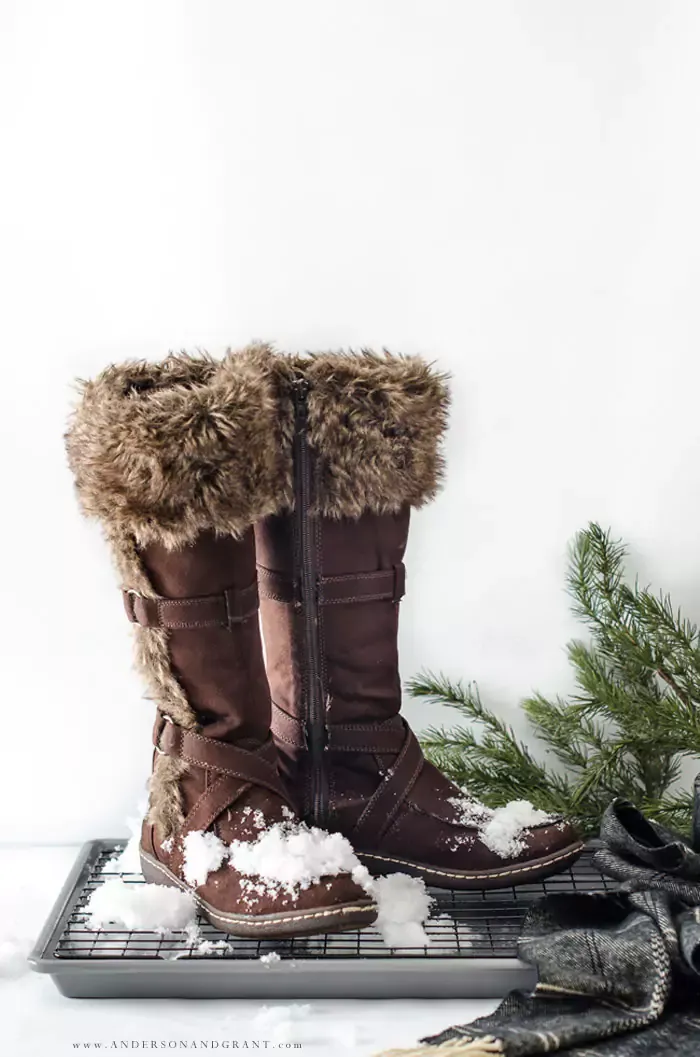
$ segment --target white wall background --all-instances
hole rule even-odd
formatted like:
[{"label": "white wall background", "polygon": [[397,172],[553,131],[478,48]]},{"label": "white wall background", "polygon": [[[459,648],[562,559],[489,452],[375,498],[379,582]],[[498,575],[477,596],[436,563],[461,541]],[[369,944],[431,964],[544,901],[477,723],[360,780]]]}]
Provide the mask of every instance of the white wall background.
[{"label": "white wall background", "polygon": [[[73,376],[94,374],[111,360],[200,346],[215,352],[257,336],[288,350],[368,345],[426,354],[454,372],[454,412],[449,444],[449,483],[438,503],[415,518],[402,632],[403,675],[425,666],[478,679],[485,699],[508,711],[532,688],[565,692],[571,684],[562,646],[574,630],[563,589],[567,539],[592,517],[629,539],[637,569],[700,618],[698,367],[700,255],[700,6],[690,0],[261,0],[61,0],[0,0],[0,491],[2,738],[0,841],[63,841],[121,833],[148,771],[152,712],[130,667],[130,637],[100,534],[78,518],[61,444]],[[436,715],[411,705],[417,727]]]}]

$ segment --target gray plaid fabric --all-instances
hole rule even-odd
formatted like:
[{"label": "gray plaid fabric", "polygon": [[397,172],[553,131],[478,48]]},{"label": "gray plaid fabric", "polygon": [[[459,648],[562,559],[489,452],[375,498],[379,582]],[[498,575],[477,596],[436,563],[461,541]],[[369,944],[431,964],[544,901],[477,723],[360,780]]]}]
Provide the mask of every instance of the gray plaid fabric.
[{"label": "gray plaid fabric", "polygon": [[435,1046],[462,1038],[465,1042],[491,1036],[500,1040],[503,1054],[514,1057],[565,1051],[568,1057],[665,1057],[673,1054],[700,1055],[700,775],[695,784],[695,813],[691,844],[646,818],[627,801],[614,800],[603,818],[600,835],[602,846],[594,859],[601,872],[620,881],[619,891],[609,894],[567,893],[544,898],[528,915],[519,944],[520,958],[537,968],[539,984],[533,993],[512,992],[494,1014],[423,1040],[425,1044]]}]

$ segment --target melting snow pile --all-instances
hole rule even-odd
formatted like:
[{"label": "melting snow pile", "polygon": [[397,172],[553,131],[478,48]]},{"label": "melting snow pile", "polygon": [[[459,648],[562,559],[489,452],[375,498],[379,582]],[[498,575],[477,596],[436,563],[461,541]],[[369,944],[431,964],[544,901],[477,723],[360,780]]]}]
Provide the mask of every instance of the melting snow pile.
[{"label": "melting snow pile", "polygon": [[401,873],[391,875],[370,880],[369,892],[376,898],[378,906],[378,916],[376,924],[387,946],[394,948],[401,947],[423,947],[429,945],[430,941],[423,926],[429,915],[432,902],[423,882]]},{"label": "melting snow pile", "polygon": [[515,857],[525,850],[525,833],[528,828],[553,821],[552,816],[533,807],[531,803],[525,800],[511,801],[505,807],[493,809],[467,796],[459,798],[451,798],[450,803],[460,811],[459,823],[465,826],[477,828],[480,840],[486,847],[500,857],[506,859]]},{"label": "melting snow pile", "polygon": [[86,907],[89,918],[89,928],[97,930],[107,925],[114,925],[130,930],[143,930],[163,932],[182,931],[193,925],[195,918],[195,904],[192,896],[178,889],[154,884],[130,884],[116,878],[108,880],[94,891]]}]

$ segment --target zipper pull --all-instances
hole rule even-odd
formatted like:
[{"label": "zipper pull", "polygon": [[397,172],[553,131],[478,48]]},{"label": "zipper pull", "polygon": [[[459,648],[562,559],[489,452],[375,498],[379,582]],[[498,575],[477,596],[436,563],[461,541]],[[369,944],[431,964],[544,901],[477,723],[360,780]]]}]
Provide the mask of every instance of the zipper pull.
[{"label": "zipper pull", "polygon": [[295,413],[296,430],[298,434],[302,434],[306,432],[308,417],[308,394],[310,387],[308,381],[303,377],[299,377],[294,381],[293,398]]},{"label": "zipper pull", "polygon": [[296,404],[304,405],[306,404],[310,385],[307,379],[302,374],[295,377],[293,384],[295,400]]}]

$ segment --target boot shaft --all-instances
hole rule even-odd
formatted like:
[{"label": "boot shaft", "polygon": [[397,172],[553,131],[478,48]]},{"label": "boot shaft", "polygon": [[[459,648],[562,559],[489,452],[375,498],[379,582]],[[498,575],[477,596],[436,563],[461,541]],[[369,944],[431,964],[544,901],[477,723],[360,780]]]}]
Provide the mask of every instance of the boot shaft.
[{"label": "boot shaft", "polygon": [[84,386],[67,438],[69,458],[83,512],[99,519],[111,545],[122,583],[125,609],[135,629],[137,661],[158,711],[149,816],[163,838],[180,828],[189,809],[204,793],[214,774],[188,761],[181,742],[176,752],[162,751],[165,720],[207,739],[255,751],[269,739],[270,702],[259,631],[253,520],[276,508],[285,494],[286,478],[280,457],[279,423],[270,370],[271,352],[264,346],[255,346],[217,362],[205,357],[171,356],[161,363],[129,363],[109,368]]},{"label": "boot shaft", "polygon": [[[201,532],[195,542],[175,551],[155,542],[140,549],[140,556],[155,591],[162,597],[173,600],[175,617],[169,626],[168,645],[171,669],[197,718],[198,730],[207,737],[234,742],[252,748],[260,745],[268,738],[270,721],[270,699],[259,630],[257,579],[253,530],[248,528],[240,538],[216,536],[211,532]],[[189,598],[216,599],[210,620],[203,603],[191,617],[186,616]]]},{"label": "boot shaft", "polygon": [[[376,788],[380,768],[391,766],[391,752],[382,759],[358,749],[376,747],[377,735],[361,731],[398,716],[401,700],[397,639],[399,603],[404,591],[404,558],[411,507],[421,505],[436,493],[442,473],[440,442],[446,423],[448,397],[445,379],[419,359],[388,356],[331,354],[276,362],[281,412],[292,462],[293,508],[256,524],[256,540],[267,663],[273,702],[273,728],[283,759],[287,780],[298,796],[300,811],[316,824],[326,825],[352,801],[358,804]],[[357,753],[349,770],[347,753],[335,753],[334,741],[349,737],[347,726],[353,727]],[[401,744],[401,725],[386,731],[395,755]]]},{"label": "boot shaft", "polygon": [[424,758],[416,738],[399,713],[401,701],[397,643],[398,611],[404,583],[403,561],[411,509],[434,496],[443,470],[439,444],[445,429],[448,395],[445,380],[420,360],[391,356],[320,356],[279,366],[281,415],[287,422],[285,437],[293,454],[294,508],[285,513],[264,519],[256,527],[264,631],[273,700],[273,730],[299,810],[307,819],[345,834],[370,870],[408,872],[440,887],[487,888],[546,876],[574,860],[582,847],[570,825],[532,811],[518,841],[507,845],[482,835],[468,797]]},{"label": "boot shaft", "polygon": [[[358,520],[310,518],[310,531],[313,537],[316,607],[315,615],[323,648],[325,718],[327,723],[380,722],[398,713],[401,702],[397,644],[399,602],[403,594],[404,558],[410,514],[407,506],[397,514],[363,514]],[[273,701],[285,711],[298,715],[304,664],[299,650],[292,654],[284,643],[300,642],[304,629],[300,579],[294,556],[295,517],[291,514],[268,517],[256,525],[256,550],[259,567],[261,608],[266,635],[267,672]]]}]

